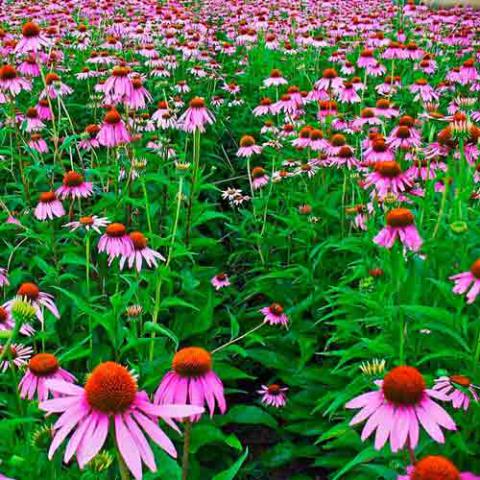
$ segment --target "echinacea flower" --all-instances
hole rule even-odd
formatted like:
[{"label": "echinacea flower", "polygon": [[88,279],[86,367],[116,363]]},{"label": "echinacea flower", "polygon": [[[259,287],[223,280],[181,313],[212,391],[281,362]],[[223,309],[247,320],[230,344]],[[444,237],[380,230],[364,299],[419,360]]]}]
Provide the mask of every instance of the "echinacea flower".
[{"label": "echinacea flower", "polygon": [[184,131],[191,133],[198,129],[201,133],[205,132],[205,125],[213,124],[215,119],[212,113],[206,108],[204,98],[196,97],[190,101],[189,108],[178,118],[178,123]]},{"label": "echinacea flower", "polygon": [[13,66],[7,64],[1,67],[0,68],[0,92],[4,92],[9,94],[13,97],[17,96],[21,91],[26,90],[28,91],[31,90],[31,82],[19,76],[16,70]]},{"label": "echinacea flower", "polygon": [[376,431],[374,447],[379,451],[390,438],[391,451],[397,452],[408,443],[413,450],[417,447],[419,439],[420,427],[423,427],[429,436],[438,443],[444,443],[445,439],[441,428],[449,430],[456,430],[456,424],[445,410],[431,399],[446,400],[445,396],[434,390],[427,389],[424,378],[416,368],[409,366],[400,366],[394,368],[384,376],[383,380],[379,380],[374,382],[380,389],[359,396],[348,402],[345,408],[352,409],[361,409],[351,420],[350,425],[355,425],[367,420],[361,435],[362,442]]},{"label": "echinacea flower", "polygon": [[107,226],[104,234],[100,238],[98,245],[98,251],[107,253],[110,259],[120,256],[127,257],[131,254],[134,248],[131,238],[127,233],[124,225],[120,223],[112,223]]},{"label": "echinacea flower", "polygon": [[222,272],[217,274],[213,277],[212,276],[211,283],[212,285],[217,291],[225,287],[230,286],[230,282],[228,277],[227,274],[226,274]]},{"label": "echinacea flower", "polygon": [[103,123],[97,135],[98,144],[110,148],[116,147],[116,146],[129,143],[131,141],[131,137],[126,127],[126,126],[119,113],[116,109],[112,109],[105,114]]},{"label": "echinacea flower", "polygon": [[0,268],[0,287],[7,286],[9,285],[8,275],[7,274],[7,270],[4,268]]},{"label": "echinacea flower", "polygon": [[4,303],[3,306],[7,311],[11,312],[16,301],[20,299],[26,299],[31,305],[34,308],[37,319],[43,324],[44,320],[43,307],[50,311],[55,318],[60,318],[60,314],[51,294],[40,291],[39,287],[34,282],[26,282],[21,284],[21,285],[17,291],[16,297]]},{"label": "echinacea flower", "polygon": [[74,231],[80,228],[84,229],[88,232],[91,229],[100,234],[101,233],[100,228],[106,227],[110,222],[106,217],[99,217],[95,215],[91,216],[84,216],[80,217],[78,221],[73,221],[66,224],[63,226],[70,229],[70,231]]},{"label": "echinacea flower", "polygon": [[112,423],[114,427],[116,446],[126,465],[136,480],[142,480],[142,462],[153,472],[157,471],[154,456],[145,434],[171,456],[176,457],[176,451],[172,442],[158,426],[158,419],[162,418],[171,426],[176,427],[171,418],[182,418],[192,415],[200,415],[204,409],[196,406],[178,405],[155,405],[150,402],[146,393],[138,390],[137,382],[134,376],[122,365],[110,361],[98,365],[87,378],[84,388],[61,380],[47,380],[46,385],[52,392],[63,396],[41,402],[38,407],[49,414],[58,413],[62,414],[53,427],[55,432],[48,454],[49,460],[70,433],[72,434],[66,448],[64,460],[67,464],[75,454],[80,470],[98,453],[105,443]]},{"label": "echinacea flower", "polygon": [[33,352],[33,348],[29,346],[25,346],[21,344],[16,344],[12,343],[9,348],[11,349],[8,353],[8,351],[3,355],[4,346],[0,344],[0,354],[3,358],[0,364],[0,372],[5,372],[8,368],[19,367],[25,366],[28,362]]},{"label": "echinacea flower", "polygon": [[480,480],[480,476],[475,475],[469,472],[460,472],[454,464],[448,459],[442,456],[432,456],[434,455],[424,457],[416,462],[415,465],[407,466],[407,474],[398,476],[396,480]]},{"label": "echinacea flower", "polygon": [[269,77],[263,81],[263,83],[265,87],[269,87],[273,86],[277,87],[281,85],[285,85],[288,83],[287,81],[282,75],[281,71],[277,69],[273,69],[271,72]]},{"label": "echinacea flower", "polygon": [[[29,361],[27,369],[23,377],[20,381],[18,387],[20,393],[20,397],[32,400],[36,393],[39,401],[47,400],[50,394],[50,390],[45,381],[51,379],[62,380],[71,383],[76,380],[74,376],[59,366],[58,360],[53,354],[47,353],[40,353],[33,356]],[[54,397],[58,396],[57,392],[53,392]]]},{"label": "echinacea flower", "polygon": [[77,172],[73,171],[69,171],[64,174],[63,181],[63,185],[56,190],[56,194],[62,199],[70,198],[73,199],[77,199],[90,197],[93,193],[93,187],[91,182],[85,182],[83,175]]},{"label": "echinacea flower", "polygon": [[396,208],[389,211],[386,216],[386,221],[387,225],[377,234],[373,240],[377,244],[388,249],[392,248],[395,242],[398,238],[405,248],[414,252],[418,251],[422,245],[423,242],[414,223],[414,217],[411,211],[405,208]]},{"label": "echinacea flower", "polygon": [[120,263],[121,271],[126,263],[129,268],[135,267],[138,272],[140,272],[142,267],[143,261],[147,262],[148,267],[158,267],[157,259],[165,262],[165,258],[158,252],[148,247],[148,241],[144,234],[137,231],[133,231],[129,235],[133,248],[125,254],[121,254]]},{"label": "echinacea flower", "polygon": [[479,398],[477,392],[476,392],[480,387],[474,385],[469,377],[462,375],[454,375],[450,376],[442,376],[436,379],[433,389],[447,396],[448,400],[452,403],[453,408],[457,409],[462,408],[468,410],[470,403],[470,397],[467,393],[468,391],[475,401],[478,402]]},{"label": "echinacea flower", "polygon": [[240,147],[237,151],[236,155],[239,157],[249,157],[255,154],[259,155],[262,151],[262,147],[256,144],[255,137],[248,135],[244,135],[241,139],[239,143]]},{"label": "echinacea flower", "polygon": [[36,52],[50,45],[50,41],[44,36],[39,25],[33,22],[26,22],[22,28],[22,37],[15,47],[15,53],[20,54],[31,52]]},{"label": "echinacea flower", "polygon": [[[217,404],[221,414],[225,413],[227,407],[224,396],[224,390],[222,382],[212,369],[212,354],[201,347],[187,347],[175,352],[172,363],[172,370],[164,376],[154,396],[154,403],[159,404],[179,403],[177,404],[207,405],[212,417]],[[189,419],[194,422],[200,420],[200,415],[195,415]]]},{"label": "echinacea flower", "polygon": [[449,277],[449,279],[454,281],[455,283],[454,287],[452,291],[457,294],[462,295],[469,290],[466,296],[468,304],[472,304],[480,292],[480,258],[472,264],[470,271],[460,273]]},{"label": "echinacea flower", "polygon": [[374,171],[366,176],[364,187],[366,189],[374,185],[375,191],[379,197],[383,198],[390,193],[398,195],[413,185],[412,172],[408,171],[408,170],[404,172],[399,164],[394,160],[390,161],[382,161],[374,163]]},{"label": "echinacea flower", "polygon": [[35,209],[34,214],[36,218],[43,221],[47,219],[52,219],[55,217],[61,217],[65,215],[65,210],[62,203],[58,199],[56,193],[52,191],[47,192],[40,193],[39,202]]},{"label": "echinacea flower", "polygon": [[284,311],[283,306],[278,303],[272,303],[271,305],[263,308],[259,311],[264,315],[264,322],[273,325],[278,325],[287,326],[289,321],[287,316]]},{"label": "echinacea flower", "polygon": [[254,167],[251,172],[252,182],[252,186],[254,190],[257,190],[262,188],[266,185],[267,185],[269,180],[269,176],[266,173],[263,167]]},{"label": "echinacea flower", "polygon": [[261,389],[256,392],[262,395],[261,401],[266,405],[271,406],[278,408],[285,406],[287,399],[285,391],[289,391],[287,387],[282,387],[277,384],[271,384],[267,386],[262,384]]}]

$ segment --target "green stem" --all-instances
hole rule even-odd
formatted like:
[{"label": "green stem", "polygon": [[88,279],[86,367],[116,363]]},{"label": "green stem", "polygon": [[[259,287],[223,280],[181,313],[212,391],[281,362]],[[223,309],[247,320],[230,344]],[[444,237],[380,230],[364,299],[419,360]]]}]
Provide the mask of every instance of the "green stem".
[{"label": "green stem", "polygon": [[117,446],[117,455],[119,466],[120,476],[121,480],[130,480],[130,473],[126,464]]},{"label": "green stem", "polygon": [[190,445],[191,433],[192,423],[188,419],[185,421],[184,442],[183,446],[182,467],[182,480],[188,480],[189,455]]},{"label": "green stem", "polygon": [[144,195],[145,207],[146,211],[147,223],[150,236],[151,235],[152,235],[153,230],[152,229],[151,217],[150,212],[150,206],[148,196],[148,192],[147,192],[145,180],[143,179],[142,183],[142,187]]},{"label": "green stem", "polygon": [[266,323],[263,322],[258,325],[240,336],[235,338],[211,351],[211,354],[214,354],[227,347],[237,342],[258,330]]},{"label": "green stem", "polygon": [[200,159],[200,142],[201,136],[200,132],[197,128],[193,134],[193,158],[194,162],[193,171],[192,182],[188,207],[187,214],[186,239],[186,245],[188,246],[190,242],[191,232],[191,228],[192,214],[195,197],[199,167]]}]

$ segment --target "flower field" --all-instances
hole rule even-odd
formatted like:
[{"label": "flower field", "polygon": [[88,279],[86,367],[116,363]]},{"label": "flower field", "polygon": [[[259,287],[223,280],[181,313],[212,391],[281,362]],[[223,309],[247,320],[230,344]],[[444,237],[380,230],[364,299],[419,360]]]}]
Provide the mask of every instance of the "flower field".
[{"label": "flower field", "polygon": [[157,1],[153,0],[3,0],[0,11],[0,479],[91,480],[341,480],[480,480],[480,314],[480,13],[469,7],[436,8],[386,0]]}]

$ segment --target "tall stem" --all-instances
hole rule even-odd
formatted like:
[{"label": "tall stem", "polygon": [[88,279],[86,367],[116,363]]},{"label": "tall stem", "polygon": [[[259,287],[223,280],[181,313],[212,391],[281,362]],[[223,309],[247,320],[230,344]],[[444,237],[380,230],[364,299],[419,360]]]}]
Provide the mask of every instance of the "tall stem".
[{"label": "tall stem", "polygon": [[252,329],[240,336],[235,338],[211,351],[211,354],[217,353],[219,351],[237,342],[251,334],[261,328],[265,323],[263,322],[258,325]]},{"label": "tall stem", "polygon": [[183,446],[182,467],[182,480],[187,480],[188,476],[189,458],[190,443],[192,423],[188,419],[185,421],[184,442]]},{"label": "tall stem", "polygon": [[194,203],[200,159],[200,140],[201,136],[200,132],[197,128],[193,134],[193,158],[194,162],[191,188],[187,214],[186,239],[186,245],[188,246],[190,241],[191,231],[192,212]]}]

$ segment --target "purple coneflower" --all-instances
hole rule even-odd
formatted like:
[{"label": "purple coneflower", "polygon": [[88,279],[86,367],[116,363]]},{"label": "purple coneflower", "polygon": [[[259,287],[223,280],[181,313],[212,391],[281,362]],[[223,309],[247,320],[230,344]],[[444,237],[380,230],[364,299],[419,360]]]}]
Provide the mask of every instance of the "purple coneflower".
[{"label": "purple coneflower", "polygon": [[255,154],[259,155],[262,151],[262,147],[256,144],[255,137],[248,135],[244,135],[241,139],[239,143],[240,147],[237,151],[236,155],[239,157],[249,157]]},{"label": "purple coneflower", "polygon": [[173,443],[159,427],[157,422],[160,417],[172,427],[177,428],[171,419],[202,414],[203,408],[188,405],[155,405],[150,402],[146,393],[138,390],[136,379],[126,368],[116,362],[106,362],[97,366],[89,376],[83,388],[61,380],[48,380],[45,385],[53,392],[63,396],[41,402],[38,407],[49,414],[56,413],[62,414],[52,428],[55,432],[48,454],[49,460],[67,436],[73,432],[65,452],[64,461],[68,463],[75,454],[81,470],[100,451],[108,437],[111,423],[113,422],[117,449],[136,480],[142,480],[142,462],[152,471],[156,471],[154,455],[145,435],[145,433],[159,446],[174,458],[177,454]]},{"label": "purple coneflower", "polygon": [[456,425],[447,412],[432,400],[432,398],[446,400],[445,396],[434,390],[427,389],[424,378],[416,368],[408,366],[400,366],[394,368],[384,376],[383,380],[374,382],[380,389],[359,396],[347,403],[345,408],[352,409],[361,409],[351,420],[350,425],[355,425],[367,420],[361,436],[363,442],[376,430],[374,448],[380,450],[390,438],[391,451],[397,452],[408,443],[413,450],[418,445],[420,426],[424,428],[430,437],[437,442],[444,443],[445,439],[441,427],[450,430],[456,430]]},{"label": "purple coneflower", "polygon": [[435,379],[435,386],[432,388],[447,396],[452,405],[456,409],[463,408],[464,410],[468,410],[470,403],[470,397],[468,393],[472,396],[475,402],[480,401],[476,390],[480,389],[480,386],[474,385],[469,377],[462,375],[453,375],[451,376],[443,376]]},{"label": "purple coneflower", "polygon": [[83,175],[77,172],[73,171],[69,171],[64,174],[62,186],[56,190],[56,194],[62,199],[70,198],[73,199],[77,199],[90,197],[93,193],[93,187],[91,182],[85,182]]},{"label": "purple coneflower", "polygon": [[0,287],[7,286],[9,285],[8,275],[7,274],[7,270],[4,268],[0,268]]},{"label": "purple coneflower", "polygon": [[282,75],[281,71],[277,69],[273,69],[270,74],[269,78],[265,79],[263,82],[265,87],[269,87],[273,86],[277,87],[281,85],[285,85],[288,83],[287,81]]},{"label": "purple coneflower", "polygon": [[387,225],[374,237],[373,242],[388,249],[392,248],[395,242],[398,238],[405,248],[414,252],[418,251],[421,247],[423,242],[414,223],[414,217],[410,210],[405,208],[396,208],[389,211],[386,216],[386,221]]},{"label": "purple coneflower", "polygon": [[[47,400],[51,392],[45,381],[51,379],[58,380],[62,380],[71,383],[76,380],[74,376],[62,368],[61,368],[57,359],[53,354],[47,353],[39,353],[31,358],[28,364],[28,367],[23,377],[20,381],[18,386],[21,398],[32,400],[36,393],[39,401]],[[53,392],[53,397],[58,397],[58,393]]]},{"label": "purple coneflower", "polygon": [[36,23],[32,22],[28,22],[23,25],[22,30],[22,38],[17,44],[14,50],[16,54],[21,54],[31,52],[36,52],[40,50],[44,47],[50,46],[50,41],[43,35],[40,27]]},{"label": "purple coneflower", "polygon": [[462,295],[469,290],[466,296],[468,304],[472,304],[480,292],[480,259],[477,259],[472,265],[469,271],[460,273],[449,277],[449,279],[454,281],[455,283],[454,287],[452,291],[456,294]]},{"label": "purple coneflower", "polygon": [[406,190],[413,185],[412,172],[408,171],[403,172],[400,166],[396,161],[392,160],[393,161],[381,161],[375,163],[373,172],[367,175],[364,185],[366,189],[374,185],[375,191],[379,197],[383,198],[390,193],[398,195]]},{"label": "purple coneflower", "polygon": [[184,131],[191,133],[198,129],[201,133],[205,132],[205,125],[213,124],[215,119],[212,113],[206,108],[204,98],[196,97],[190,101],[189,108],[182,114],[178,120],[179,124]]},{"label": "purple coneflower", "polygon": [[7,64],[0,68],[0,90],[11,95],[13,97],[17,96],[20,92],[24,90],[28,91],[31,90],[31,84],[29,81],[18,76],[16,69],[12,66]]},{"label": "purple coneflower", "polygon": [[[130,239],[133,247],[128,253],[121,255],[120,262],[121,271],[126,263],[130,269],[135,265],[136,270],[140,273],[142,266],[144,260],[147,263],[148,267],[158,267],[157,259],[165,262],[165,258],[158,252],[148,247],[148,240],[141,232],[135,231],[129,234]],[[115,258],[115,254],[112,258]]]},{"label": "purple coneflower", "polygon": [[97,135],[97,139],[100,145],[110,148],[116,147],[116,146],[128,143],[131,141],[131,137],[127,130],[126,126],[119,113],[116,109],[112,109],[105,114],[103,123]]},{"label": "purple coneflower", "polygon": [[91,216],[84,216],[80,217],[78,221],[73,221],[66,224],[63,226],[70,229],[70,231],[74,231],[80,228],[85,229],[87,232],[91,229],[99,234],[101,233],[100,228],[106,227],[110,222],[106,217],[99,217],[95,215]]},{"label": "purple coneflower", "polygon": [[212,276],[211,283],[212,285],[217,291],[225,287],[230,286],[230,282],[227,274],[226,274],[222,272],[217,274],[213,277]]},{"label": "purple coneflower", "polygon": [[251,172],[252,182],[252,186],[254,190],[257,190],[262,188],[266,185],[267,185],[269,180],[269,176],[266,173],[263,167],[254,167]]},{"label": "purple coneflower", "polygon": [[407,474],[398,476],[396,480],[476,480],[480,480],[480,476],[475,475],[469,472],[460,472],[454,464],[448,459],[442,456],[427,456],[407,468]]},{"label": "purple coneflower", "polygon": [[[199,347],[186,347],[175,353],[172,363],[172,370],[165,375],[155,394],[154,400],[155,404],[167,404],[172,403],[197,405],[202,406],[207,404],[211,417],[217,404],[221,414],[225,413],[227,407],[225,402],[223,385],[220,379],[212,369],[212,355],[204,349]],[[195,415],[189,419],[196,422],[200,419],[200,415]]]},{"label": "purple coneflower", "polygon": [[[10,348],[10,353],[5,355],[2,360],[0,364],[0,372],[5,372],[9,368],[26,366],[33,352],[33,348],[29,346],[25,346],[21,344],[11,344],[9,348]],[[2,355],[4,346],[0,344],[0,355]]]},{"label": "purple coneflower", "polygon": [[48,192],[44,192],[40,194],[39,201],[35,209],[34,214],[36,218],[43,221],[47,219],[52,219],[56,217],[61,217],[65,215],[65,210],[60,200],[59,201],[56,194],[53,190]]},{"label": "purple coneflower", "polygon": [[106,229],[104,234],[100,238],[98,245],[98,251],[107,253],[110,259],[120,256],[127,257],[131,255],[134,249],[132,241],[130,237],[126,232],[126,227],[120,223],[111,223]]},{"label": "purple coneflower", "polygon": [[287,401],[286,393],[289,389],[286,387],[281,387],[277,384],[271,384],[267,386],[262,384],[261,389],[256,392],[262,395],[261,401],[266,405],[271,406],[278,408],[284,407]]},{"label": "purple coneflower", "polygon": [[278,303],[272,303],[271,305],[263,308],[259,311],[264,315],[264,322],[273,325],[278,325],[287,326],[289,321],[288,317],[285,313],[282,305]]}]

